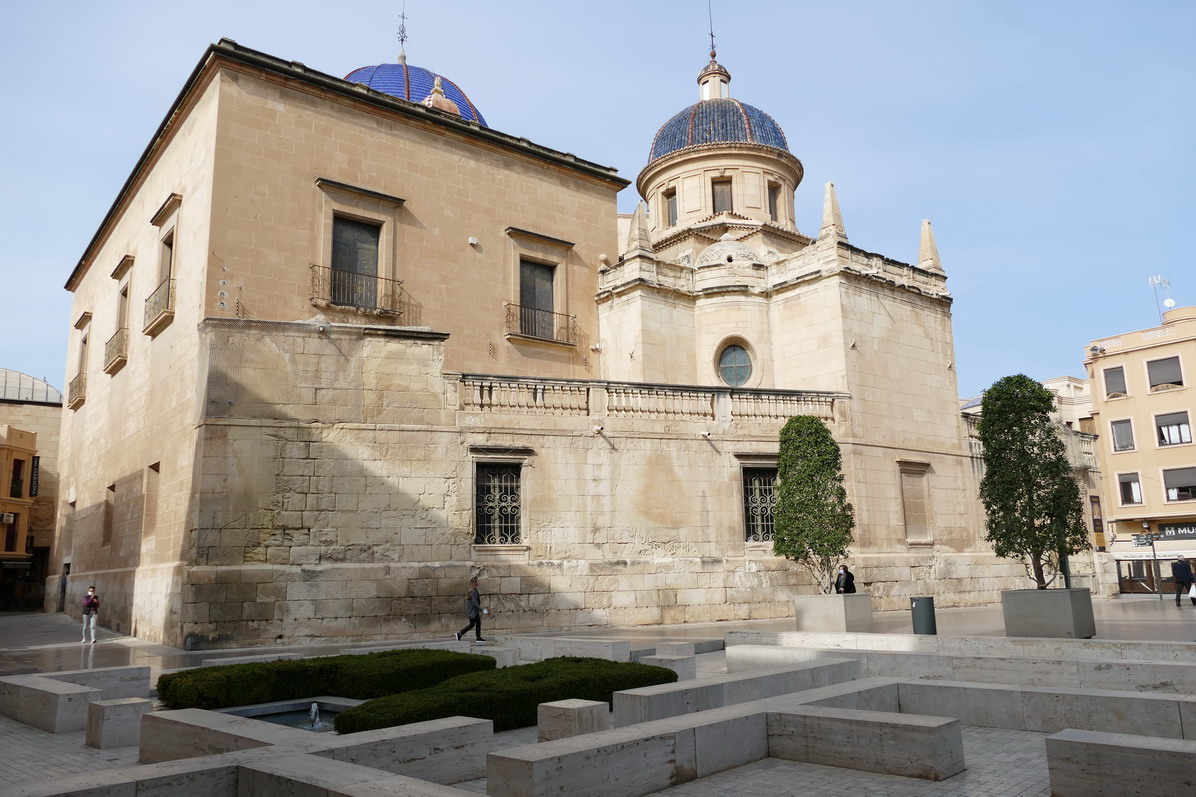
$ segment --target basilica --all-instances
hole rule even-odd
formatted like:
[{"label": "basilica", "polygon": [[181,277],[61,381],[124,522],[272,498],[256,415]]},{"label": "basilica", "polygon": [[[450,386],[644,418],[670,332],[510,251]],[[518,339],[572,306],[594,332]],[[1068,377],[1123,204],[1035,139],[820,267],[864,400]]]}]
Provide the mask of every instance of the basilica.
[{"label": "basilica", "polygon": [[714,52],[663,119],[634,182],[642,200],[633,214],[619,215],[615,195],[629,183],[616,170],[491,128],[459,83],[400,58],[337,78],[224,39],[205,51],[68,278],[73,326],[61,446],[58,521],[46,602],[98,586],[112,629],[188,649],[446,636],[458,625],[464,583],[479,574],[495,631],[788,617],[796,594],[819,591],[803,570],[771,552],[772,508],[779,428],[793,414],[819,416],[840,444],[857,526],[849,562],[877,610],[907,608],[910,595],[934,595],[943,606],[995,603],[1001,589],[1026,585],[1020,564],[995,559],[985,541],[972,420],[959,412],[947,275],[925,221],[916,263],[903,262],[852,246],[832,184],[824,186],[822,226],[803,233],[793,219],[804,166],[769,113],[742,101]]}]

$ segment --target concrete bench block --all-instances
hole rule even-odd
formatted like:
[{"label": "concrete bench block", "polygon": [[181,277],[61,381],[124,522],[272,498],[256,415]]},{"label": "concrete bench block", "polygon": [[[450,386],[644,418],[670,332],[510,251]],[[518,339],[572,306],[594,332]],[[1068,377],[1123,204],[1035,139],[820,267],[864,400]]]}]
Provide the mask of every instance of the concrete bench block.
[{"label": "concrete bench block", "polygon": [[0,678],[0,714],[40,729],[55,733],[83,730],[87,727],[88,704],[96,700],[132,697],[148,697],[150,667],[131,666],[41,674],[29,674]]},{"label": "concrete bench block", "polygon": [[769,755],[775,758],[940,781],[962,772],[965,768],[960,722],[953,718],[920,716],[811,706],[768,712]]},{"label": "concrete bench block", "polygon": [[696,679],[696,658],[692,655],[687,656],[673,655],[656,655],[643,657],[640,661],[642,664],[667,668],[677,673],[679,681]]},{"label": "concrete bench block", "polygon": [[95,701],[89,704],[85,742],[87,746],[99,749],[137,745],[139,742],[142,716],[152,708],[152,701],[145,698],[123,698],[115,700],[105,700]]},{"label": "concrete bench block", "polygon": [[873,627],[871,601],[871,596],[863,593],[823,595],[800,595],[794,597],[794,606],[797,630],[848,633],[870,633]]},{"label": "concrete bench block", "polygon": [[489,656],[495,659],[497,668],[503,668],[516,665],[518,658],[518,651],[513,647],[498,647],[486,645],[487,646],[471,646],[470,652],[475,654]]},{"label": "concrete bench block", "polygon": [[515,636],[507,643],[517,649],[519,661],[534,662],[554,657],[569,656],[600,658],[615,661],[626,662],[631,660],[631,645],[628,640],[555,637],[529,637]]},{"label": "concrete bench block", "polygon": [[205,659],[201,660],[201,666],[205,667],[214,666],[222,666],[249,663],[260,663],[299,659],[303,657],[298,654],[280,653],[269,654]]},{"label": "concrete bench block", "polygon": [[1148,794],[1160,797],[1191,797],[1193,786],[1193,774],[1196,770],[1196,741],[1165,739],[1137,735],[1066,729],[1045,739],[1051,792],[1056,797],[1120,797],[1131,794]]},{"label": "concrete bench block", "polygon": [[538,706],[537,713],[538,741],[543,742],[610,729],[610,710],[606,701],[595,701],[575,699],[542,703]]},{"label": "concrete bench block", "polygon": [[86,727],[88,704],[103,697],[102,690],[32,674],[0,678],[0,713],[14,720],[51,733],[59,733],[81,730]]},{"label": "concrete bench block", "polygon": [[658,644],[655,650],[655,655],[660,656],[692,656],[696,655],[695,644],[692,642],[675,642],[671,643],[664,643]]},{"label": "concrete bench block", "polygon": [[485,756],[493,746],[493,723],[489,720],[464,717],[451,717],[441,719],[344,735],[317,734],[311,751],[311,755],[373,768],[399,775],[439,784],[450,784],[485,777]]}]

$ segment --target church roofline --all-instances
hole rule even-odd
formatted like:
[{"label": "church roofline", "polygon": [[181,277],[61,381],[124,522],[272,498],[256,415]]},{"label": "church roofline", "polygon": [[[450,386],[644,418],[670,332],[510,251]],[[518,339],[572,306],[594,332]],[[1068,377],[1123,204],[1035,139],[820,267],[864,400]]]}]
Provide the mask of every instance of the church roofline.
[{"label": "church roofline", "polygon": [[68,291],[73,291],[92,257],[133,189],[173,128],[181,121],[180,111],[197,88],[206,81],[205,72],[214,73],[222,62],[255,68],[278,77],[301,82],[325,92],[358,102],[362,102],[411,119],[440,125],[462,135],[611,184],[620,190],[631,182],[619,176],[616,169],[535,144],[525,138],[514,136],[428,108],[310,68],[299,62],[285,60],[240,45],[230,39],[225,38],[209,46],[187,79],[128,176],[64,286]]}]

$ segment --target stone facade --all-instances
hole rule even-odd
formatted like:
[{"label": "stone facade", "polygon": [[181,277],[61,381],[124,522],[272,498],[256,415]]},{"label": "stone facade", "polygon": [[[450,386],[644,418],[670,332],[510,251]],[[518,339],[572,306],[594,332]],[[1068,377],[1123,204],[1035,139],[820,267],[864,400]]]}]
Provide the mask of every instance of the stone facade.
[{"label": "stone facade", "polygon": [[[817,240],[796,231],[791,204],[802,170],[776,133],[767,144],[707,144],[665,155],[640,176],[648,208],[669,212],[665,191],[684,190],[677,221],[669,226],[643,208],[632,218],[617,218],[614,194],[626,184],[613,170],[222,41],[209,50],[67,283],[75,302],[70,379],[86,378],[62,425],[63,505],[55,563],[72,562],[72,595],[95,583],[104,599],[104,626],[190,648],[450,634],[459,624],[466,580],[481,573],[490,631],[786,617],[796,593],[818,591],[801,569],[772,555],[765,521],[779,428],[795,413],[821,417],[842,445],[849,493],[858,514],[852,567],[879,609],[905,608],[909,595],[934,594],[944,606],[994,602],[1001,588],[1024,585],[1019,564],[997,561],[984,544],[975,455],[957,407],[949,296],[928,224],[916,266],[850,246],[832,188]],[[705,180],[728,181],[723,209],[705,208]],[[89,357],[88,339],[123,340],[119,356]],[[749,530],[744,507],[763,511]]]}]

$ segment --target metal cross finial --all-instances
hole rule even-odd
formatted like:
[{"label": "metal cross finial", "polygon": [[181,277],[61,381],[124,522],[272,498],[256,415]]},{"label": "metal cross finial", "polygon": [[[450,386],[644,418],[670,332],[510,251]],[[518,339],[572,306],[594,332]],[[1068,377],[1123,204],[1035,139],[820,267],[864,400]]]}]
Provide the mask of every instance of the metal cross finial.
[{"label": "metal cross finial", "polygon": [[407,35],[405,23],[406,19],[405,10],[405,3],[404,1],[403,9],[399,16],[400,24],[397,34],[401,49],[404,47],[407,40]]},{"label": "metal cross finial", "polygon": [[712,0],[708,0],[708,6],[709,32],[711,43],[711,49],[710,53],[712,62],[716,59],[715,36],[713,31],[712,12]]}]

